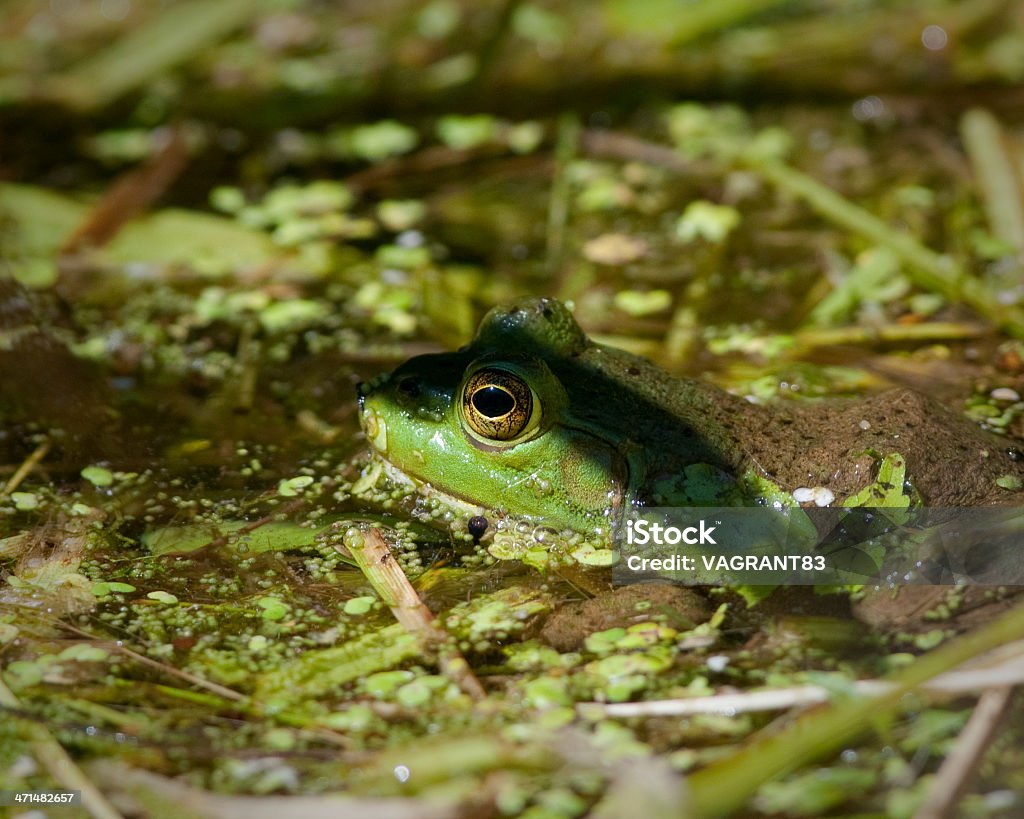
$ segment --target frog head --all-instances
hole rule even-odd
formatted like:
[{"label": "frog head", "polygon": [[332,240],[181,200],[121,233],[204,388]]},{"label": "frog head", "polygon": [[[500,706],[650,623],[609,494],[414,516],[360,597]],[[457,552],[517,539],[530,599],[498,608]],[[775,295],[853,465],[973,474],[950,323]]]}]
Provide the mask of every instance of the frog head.
[{"label": "frog head", "polygon": [[594,422],[593,414],[578,411],[572,363],[591,345],[567,308],[552,299],[529,299],[489,311],[472,342],[455,353],[421,355],[408,361],[393,372],[359,387],[360,422],[370,443],[392,472],[412,481],[423,492],[439,493],[472,504],[496,515],[536,521],[575,532],[605,534],[611,529],[629,483],[629,467],[607,425]]}]

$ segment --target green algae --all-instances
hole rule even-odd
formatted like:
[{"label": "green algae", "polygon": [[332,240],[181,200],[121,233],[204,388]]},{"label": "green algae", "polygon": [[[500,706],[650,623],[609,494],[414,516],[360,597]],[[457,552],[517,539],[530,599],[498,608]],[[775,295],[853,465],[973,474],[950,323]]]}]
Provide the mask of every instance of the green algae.
[{"label": "green algae", "polygon": [[[415,352],[464,343],[484,308],[522,290],[574,296],[588,326],[682,371],[700,371],[759,400],[841,394],[876,389],[886,365],[956,360],[979,384],[967,414],[1012,436],[1021,403],[991,392],[1016,385],[1012,343],[986,359],[992,325],[1017,326],[998,302],[1010,246],[985,225],[987,201],[897,157],[909,149],[890,124],[852,123],[846,111],[745,114],[739,109],[689,105],[655,111],[648,121],[666,122],[679,153],[656,137],[627,144],[626,156],[587,157],[597,137],[584,116],[564,134],[581,141],[567,169],[562,252],[551,265],[536,227],[546,220],[548,123],[462,115],[289,127],[272,148],[246,147],[244,176],[139,219],[84,264],[89,275],[72,300],[71,355],[100,366],[116,387],[115,397],[68,400],[101,403],[105,424],[123,417],[124,452],[92,454],[88,435],[66,438],[43,413],[28,413],[3,441],[12,470],[27,453],[11,442],[49,433],[55,454],[0,501],[4,582],[0,605],[5,678],[33,720],[50,725],[80,759],[121,756],[138,768],[182,772],[195,782],[234,793],[336,788],[377,795],[479,790],[500,779],[495,803],[509,814],[578,816],[614,792],[623,759],[666,760],[681,771],[714,765],[765,722],[752,716],[615,720],[574,705],[710,696],[726,685],[743,691],[826,679],[840,697],[853,679],[912,664],[910,652],[941,650],[963,608],[945,602],[928,610],[926,631],[890,636],[901,652],[864,648],[826,622],[778,622],[735,599],[695,630],[654,613],[620,628],[592,630],[579,650],[560,652],[535,637],[540,620],[582,594],[542,548],[511,543],[506,554],[543,571],[526,573],[511,560],[500,567],[445,510],[386,484],[355,497],[353,385]],[[915,702],[907,716],[891,715],[882,738],[850,739],[841,759],[766,786],[741,811],[908,813],[919,802],[966,712]],[[478,714],[389,616],[336,545],[347,526],[371,520],[402,531],[397,557],[479,675],[489,694]],[[89,211],[89,198],[8,182],[0,188],[5,266],[42,293],[61,276],[56,250]],[[912,504],[897,453],[877,453],[878,480],[846,503]],[[547,13],[527,3],[508,25],[531,49],[572,44]],[[139,125],[114,129],[81,159],[126,162],[142,150]],[[472,154],[477,164],[418,173],[414,161],[389,173],[383,164],[434,150]],[[284,50],[291,97],[334,68]],[[459,26],[460,11],[442,3],[423,11],[414,24],[439,42]],[[985,764],[1003,772],[986,781],[1019,789],[1019,756],[1008,739]],[[6,772],[33,749],[5,719],[0,757]],[[611,555],[592,544],[569,543],[578,561],[599,568]],[[822,365],[839,343],[859,346],[848,367]],[[152,107],[175,92],[167,86],[139,100],[138,123]],[[409,787],[396,780],[396,765],[412,765],[418,776]],[[12,776],[12,786],[53,784],[38,774]],[[115,641],[149,658],[148,666],[110,648]],[[817,223],[781,192],[806,201],[823,219]],[[704,475],[703,497],[720,497],[712,475]],[[26,348],[4,327],[0,347]],[[340,177],[365,166],[377,173],[342,182]],[[756,18],[753,29],[724,35],[766,37]],[[972,290],[960,276],[969,272],[985,284]],[[771,590],[739,589],[752,602]],[[760,495],[790,504],[764,483]],[[980,359],[960,359],[964,342]],[[338,765],[338,744],[354,753]]]}]

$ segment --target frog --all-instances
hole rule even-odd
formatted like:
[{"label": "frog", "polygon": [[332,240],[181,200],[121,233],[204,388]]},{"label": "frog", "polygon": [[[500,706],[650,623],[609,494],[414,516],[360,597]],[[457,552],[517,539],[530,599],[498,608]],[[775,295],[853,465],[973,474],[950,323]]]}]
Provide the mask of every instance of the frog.
[{"label": "frog", "polygon": [[780,404],[757,403],[703,380],[673,375],[643,357],[590,340],[565,304],[551,297],[526,297],[488,311],[471,342],[456,351],[420,355],[358,387],[359,420],[377,463],[392,481],[403,482],[424,498],[442,499],[477,539],[487,523],[576,537],[569,543],[608,546],[624,513],[638,507],[676,505],[798,504],[799,490],[813,489],[818,506],[864,495],[878,480],[880,469],[904,477],[905,485],[895,488],[920,503],[943,507],[1003,505],[1019,502],[1024,478],[1024,457],[1011,440],[993,434],[920,392],[900,387],[863,398]]}]

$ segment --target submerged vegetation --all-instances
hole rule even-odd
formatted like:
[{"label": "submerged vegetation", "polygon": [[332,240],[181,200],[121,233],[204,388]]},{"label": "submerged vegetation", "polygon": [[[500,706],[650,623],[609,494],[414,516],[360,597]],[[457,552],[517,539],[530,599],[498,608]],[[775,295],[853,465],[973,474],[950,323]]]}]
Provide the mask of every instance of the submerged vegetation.
[{"label": "submerged vegetation", "polygon": [[[306,815],[605,816],[1020,815],[1024,779],[1020,684],[1024,613],[1011,587],[756,591],[631,585],[611,591],[602,568],[549,570],[495,558],[467,532],[449,532],[450,513],[375,472],[356,421],[355,385],[417,353],[464,345],[487,308],[528,292],[568,300],[589,335],[764,403],[863,395],[897,383],[926,391],[1014,443],[1024,416],[1024,123],[1021,119],[1024,25],[1019,4],[992,1],[840,4],[795,2],[397,3],[378,8],[306,2],[7,2],[0,24],[0,660],[0,789],[82,789],[85,803],[59,815],[232,816],[261,804]],[[958,666],[1003,644],[979,666]]]}]

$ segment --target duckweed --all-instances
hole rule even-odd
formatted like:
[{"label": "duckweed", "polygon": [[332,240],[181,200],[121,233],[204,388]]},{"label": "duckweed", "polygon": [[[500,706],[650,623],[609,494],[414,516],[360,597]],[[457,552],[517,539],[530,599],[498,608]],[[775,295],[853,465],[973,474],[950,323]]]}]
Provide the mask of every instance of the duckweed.
[{"label": "duckweed", "polygon": [[[209,192],[210,205],[227,216],[154,207],[106,246],[57,269],[57,249],[89,214],[87,204],[27,185],[1,185],[6,267],[20,282],[67,288],[73,340],[44,336],[99,373],[110,395],[67,393],[88,420],[86,433],[32,414],[4,430],[10,470],[45,441],[51,452],[12,492],[0,492],[0,515],[20,533],[2,539],[4,677],[36,724],[47,724],[76,757],[114,756],[228,791],[287,793],[329,786],[375,795],[422,787],[421,770],[448,788],[478,791],[482,774],[507,815],[577,816],[593,808],[620,771],[613,762],[659,753],[681,770],[703,765],[761,725],[760,717],[617,721],[577,703],[710,695],[721,686],[822,684],[847,695],[853,678],[907,664],[951,634],[967,598],[946,599],[891,643],[907,652],[843,655],[816,647],[812,628],[778,622],[731,595],[710,622],[690,631],[662,612],[640,607],[643,622],[597,631],[562,653],[538,640],[540,621],[600,575],[614,555],[579,535],[532,526],[476,542],[465,524],[471,516],[354,460],[353,385],[426,347],[461,345],[484,308],[521,291],[556,286],[594,327],[662,361],[684,347],[676,369],[701,368],[755,400],[777,400],[783,380],[809,394],[861,391],[872,384],[862,368],[825,368],[807,362],[806,330],[842,321],[869,328],[953,319],[965,308],[947,293],[929,292],[906,259],[878,240],[818,223],[757,171],[757,161],[790,157],[899,226],[909,242],[947,241],[938,251],[982,285],[997,283],[1012,310],[1012,246],[989,229],[967,186],[935,188],[935,173],[874,149],[896,135],[890,120],[862,120],[863,99],[850,117],[783,116],[689,103],[646,114],[648,123],[667,126],[672,146],[616,143],[627,159],[592,149],[611,113],[594,112],[549,176],[543,156],[527,159],[555,129],[546,122],[508,122],[489,114],[414,120],[275,129],[258,136],[208,122],[199,128],[243,173]],[[754,808],[795,815],[856,810],[910,814],[925,793],[897,784],[932,768],[960,729],[966,711],[925,706],[886,726],[885,754],[866,741],[814,775],[799,773],[762,788]],[[481,679],[488,698],[479,710],[440,672],[435,653],[398,626],[338,546],[346,529],[369,520],[398,532],[393,553]],[[330,81],[350,93],[351,64],[320,59],[316,36],[246,52],[243,38],[205,49],[204,66],[245,72],[257,65],[294,100]],[[933,350],[983,374],[966,411],[984,426],[1011,436],[1019,425],[1021,344],[1005,341],[990,362],[985,340],[965,356],[955,341]],[[500,66],[446,51],[470,11],[437,1],[416,12],[407,28],[431,41],[399,50],[437,88],[501,76]],[[110,110],[70,128],[84,147],[74,166],[54,163],[50,177],[72,186],[91,156],[121,162],[153,153],[146,128],[109,126]],[[454,184],[416,181],[419,154],[385,165],[422,147],[482,163],[494,151],[511,170],[505,182],[480,173],[484,196],[468,195],[453,165]],[[548,56],[574,45],[558,15],[528,3],[512,9],[508,32]],[[916,504],[899,452],[879,452],[877,482],[843,503]],[[730,488],[716,471],[699,466],[659,488],[666,500],[728,500]],[[0,766],[21,786],[49,786],[40,772],[20,773],[33,750],[9,721],[0,727]],[[133,118],[157,123],[180,83],[157,81],[139,92]],[[795,501],[759,476],[743,477],[767,502],[792,507]],[[238,699],[182,681],[171,670],[234,689]],[[1022,770],[1013,754],[997,746],[985,766]],[[341,30],[352,60],[361,56],[362,30]],[[112,640],[158,664],[149,666],[107,648]],[[100,190],[101,171],[86,168],[87,187]],[[299,6],[286,11],[300,22],[319,12]],[[393,754],[414,774],[399,784]],[[682,325],[690,346],[665,341]],[[195,176],[170,198],[194,196]],[[740,588],[752,604],[771,590]],[[997,485],[1018,492],[1021,482],[1006,474]],[[876,795],[885,787],[906,793],[905,801]],[[70,637],[57,618],[89,636]]]},{"label": "duckweed", "polygon": [[100,487],[108,487],[112,485],[114,481],[113,473],[109,469],[99,466],[90,466],[85,468],[81,471],[81,475],[95,486]]}]

